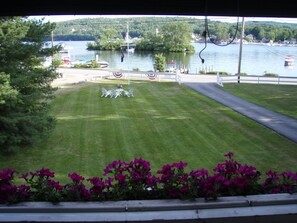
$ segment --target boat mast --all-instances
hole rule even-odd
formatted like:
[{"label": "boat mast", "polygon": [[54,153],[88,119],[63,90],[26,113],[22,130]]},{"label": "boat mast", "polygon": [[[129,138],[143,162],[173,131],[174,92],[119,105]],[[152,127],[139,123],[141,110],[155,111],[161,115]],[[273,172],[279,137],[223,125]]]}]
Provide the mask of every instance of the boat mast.
[{"label": "boat mast", "polygon": [[127,51],[129,55],[129,25],[127,21],[127,29],[126,36],[127,50]]}]

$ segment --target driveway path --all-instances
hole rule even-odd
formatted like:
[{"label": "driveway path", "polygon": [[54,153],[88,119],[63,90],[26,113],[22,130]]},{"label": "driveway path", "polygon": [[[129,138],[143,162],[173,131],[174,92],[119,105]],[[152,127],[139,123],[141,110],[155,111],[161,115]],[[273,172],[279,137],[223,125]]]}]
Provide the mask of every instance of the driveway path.
[{"label": "driveway path", "polygon": [[183,84],[200,93],[205,95],[210,98],[246,116],[271,129],[293,141],[297,143],[297,120],[273,111],[269,110],[240,98],[222,90],[219,86],[214,83],[210,83],[184,82]]}]

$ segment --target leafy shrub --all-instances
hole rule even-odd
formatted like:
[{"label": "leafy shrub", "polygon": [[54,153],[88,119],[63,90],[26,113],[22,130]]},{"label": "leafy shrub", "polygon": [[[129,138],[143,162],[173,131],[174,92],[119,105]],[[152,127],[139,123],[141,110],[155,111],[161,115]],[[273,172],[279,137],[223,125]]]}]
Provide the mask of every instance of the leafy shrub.
[{"label": "leafy shrub", "polygon": [[160,72],[164,72],[165,70],[166,59],[164,55],[161,53],[157,54],[155,54],[155,66],[156,70],[158,70]]},{"label": "leafy shrub", "polygon": [[273,73],[266,73],[262,76],[271,77],[277,77],[280,75]]},{"label": "leafy shrub", "polygon": [[199,74],[205,74],[218,75],[216,74],[225,75],[231,75],[227,72],[221,71],[207,71],[201,70],[200,69]]}]

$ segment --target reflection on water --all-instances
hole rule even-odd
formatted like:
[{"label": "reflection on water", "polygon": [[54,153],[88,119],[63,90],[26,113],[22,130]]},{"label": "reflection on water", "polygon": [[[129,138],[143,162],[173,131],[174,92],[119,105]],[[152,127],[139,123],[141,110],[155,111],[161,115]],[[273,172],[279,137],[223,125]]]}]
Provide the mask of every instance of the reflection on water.
[{"label": "reflection on water", "polygon": [[[184,67],[189,68],[190,73],[198,73],[203,67],[214,71],[223,71],[232,74],[237,73],[238,66],[239,44],[232,44],[224,47],[220,47],[213,44],[208,44],[206,49],[200,54],[205,61],[203,65],[199,56],[200,50],[204,48],[204,43],[193,43],[195,49],[195,53],[163,53],[167,61],[174,61],[178,67]],[[297,64],[291,67],[284,67],[284,60],[287,55],[292,55],[297,62],[297,48],[288,46],[277,46],[255,45],[243,45],[243,50],[241,68],[241,72],[251,75],[262,75],[265,73],[275,73],[281,76],[297,76]],[[72,60],[89,59],[95,59],[95,55],[98,54],[100,59],[109,62],[110,67],[126,70],[138,69],[142,71],[152,71],[154,62],[154,53],[150,52],[137,52],[130,54],[125,53],[125,57],[123,62],[121,62],[121,52],[117,51],[86,51],[87,41],[68,41],[70,42],[63,42],[72,47],[70,52]]]}]

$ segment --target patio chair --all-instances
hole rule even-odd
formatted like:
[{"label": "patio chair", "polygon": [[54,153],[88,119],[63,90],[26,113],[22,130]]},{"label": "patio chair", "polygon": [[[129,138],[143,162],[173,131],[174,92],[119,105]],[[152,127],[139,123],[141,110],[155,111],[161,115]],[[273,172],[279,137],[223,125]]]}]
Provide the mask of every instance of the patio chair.
[{"label": "patio chair", "polygon": [[111,98],[112,96],[112,90],[106,90],[103,96],[106,97],[110,96]]},{"label": "patio chair", "polygon": [[102,88],[101,95],[101,97],[105,97],[107,93],[107,90],[104,88]]},{"label": "patio chair", "polygon": [[122,89],[116,89],[114,93],[114,98],[115,98],[119,97],[122,93]]},{"label": "patio chair", "polygon": [[129,91],[124,91],[124,95],[128,97],[134,97],[133,90],[131,89],[127,90]]}]

